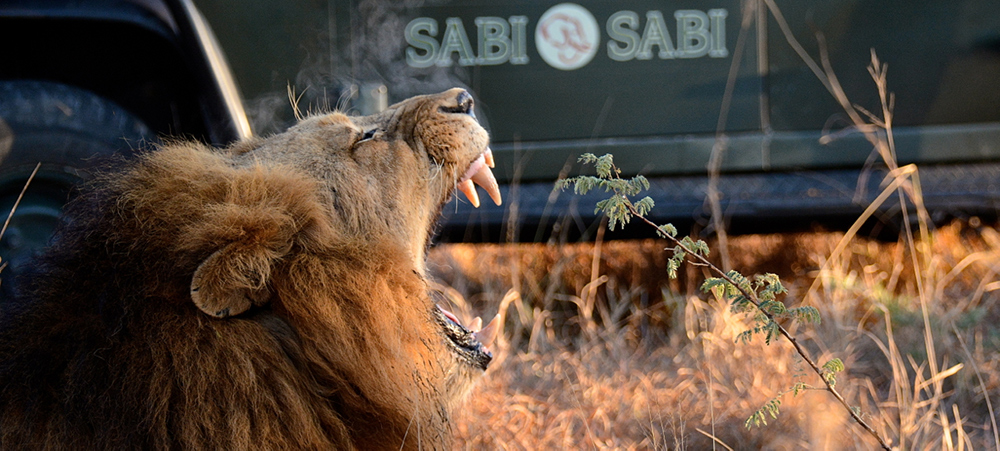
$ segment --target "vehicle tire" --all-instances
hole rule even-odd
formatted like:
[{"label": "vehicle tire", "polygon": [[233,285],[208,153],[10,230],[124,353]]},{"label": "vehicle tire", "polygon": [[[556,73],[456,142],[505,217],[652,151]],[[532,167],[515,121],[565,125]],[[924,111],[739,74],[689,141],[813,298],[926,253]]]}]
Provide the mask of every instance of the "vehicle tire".
[{"label": "vehicle tire", "polygon": [[38,172],[27,188],[0,241],[0,296],[7,298],[17,293],[17,277],[36,254],[45,247],[59,220],[59,215],[70,194],[70,187],[88,178],[89,171],[108,157],[117,154],[129,155],[156,138],[144,123],[116,104],[91,92],[70,86],[51,82],[30,80],[0,81],[0,225],[7,219],[17,198],[35,167],[41,162]]}]

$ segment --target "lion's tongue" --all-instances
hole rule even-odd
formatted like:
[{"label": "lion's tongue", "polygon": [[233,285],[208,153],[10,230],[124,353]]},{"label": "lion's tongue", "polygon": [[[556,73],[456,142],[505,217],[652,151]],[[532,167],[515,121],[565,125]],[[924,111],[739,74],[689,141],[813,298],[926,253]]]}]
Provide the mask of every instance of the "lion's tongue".
[{"label": "lion's tongue", "polygon": [[502,201],[498,184],[490,169],[493,165],[493,158],[491,150],[487,149],[485,153],[479,156],[470,166],[457,185],[458,189],[467,197],[474,207],[478,208],[480,204],[478,195],[475,188],[475,184],[483,187],[497,206],[501,205]]}]

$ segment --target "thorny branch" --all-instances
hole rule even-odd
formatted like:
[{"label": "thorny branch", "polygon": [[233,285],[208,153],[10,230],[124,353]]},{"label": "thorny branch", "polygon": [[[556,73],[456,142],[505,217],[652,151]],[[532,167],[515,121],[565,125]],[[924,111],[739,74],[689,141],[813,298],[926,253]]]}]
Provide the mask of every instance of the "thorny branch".
[{"label": "thorny branch", "polygon": [[[752,302],[759,312],[763,313],[769,320],[776,325],[780,334],[788,340],[799,355],[821,379],[830,393],[845,407],[855,421],[879,442],[880,446],[886,450],[892,450],[889,446],[878,434],[873,428],[862,419],[859,413],[855,411],[835,388],[832,382],[824,376],[824,372],[807,353],[797,340],[786,328],[776,321],[775,317],[765,309],[761,308],[760,301],[752,290],[747,290],[734,280],[724,271],[716,266],[703,256],[683,244],[681,240],[670,234],[664,234],[668,239],[697,261],[693,263],[704,266],[737,289],[744,296]],[[641,215],[632,204],[627,197],[623,196],[626,205],[630,213],[656,229],[661,230],[660,226]]]},{"label": "thorny branch", "polygon": [[[652,207],[652,201],[647,198],[639,201],[638,206],[629,199],[629,195],[635,195],[638,189],[634,185],[635,180],[626,183],[620,176],[620,170],[611,162],[610,155],[600,158],[588,154],[581,157],[581,161],[596,163],[600,179],[611,182],[602,184],[605,190],[612,193],[612,198],[598,203],[598,210],[604,210],[610,218],[610,226],[613,230],[615,223],[627,224],[630,217],[637,217],[658,231],[663,236],[676,245],[675,249],[678,249],[693,257],[693,263],[707,268],[721,279],[732,286],[775,326],[778,332],[788,340],[799,355],[820,378],[828,391],[844,406],[854,420],[877,441],[884,450],[892,450],[889,446],[868,423],[862,419],[859,412],[852,408],[834,386],[835,381],[826,377],[827,371],[815,363],[795,337],[783,326],[778,322],[776,316],[763,307],[760,299],[754,291],[745,287],[724,271],[716,266],[698,251],[685,244],[683,239],[677,239],[671,226],[663,226],[655,224],[644,216]],[[564,179],[558,186],[566,187],[570,184],[576,184],[576,192],[581,193],[597,187],[591,182],[581,189],[580,182],[593,177],[579,177],[571,179]],[[644,178],[640,178],[640,185],[648,185]]]}]

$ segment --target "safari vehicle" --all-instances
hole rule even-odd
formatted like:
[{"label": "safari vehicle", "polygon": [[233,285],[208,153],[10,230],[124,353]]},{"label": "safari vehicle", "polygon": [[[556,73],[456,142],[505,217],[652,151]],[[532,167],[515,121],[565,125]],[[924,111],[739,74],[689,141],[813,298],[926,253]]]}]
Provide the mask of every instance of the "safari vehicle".
[{"label": "safari vehicle", "polygon": [[0,209],[6,218],[37,164],[38,169],[5,229],[0,246],[4,292],[9,293],[13,286],[10,282],[36,250],[45,245],[72,187],[86,178],[89,169],[111,155],[127,156],[165,135],[188,137],[222,145],[250,134],[239,95],[225,61],[206,23],[189,0],[6,0],[0,3],[0,156]]},{"label": "safari vehicle", "polygon": [[913,1],[810,0],[776,1],[788,28],[760,3],[731,0],[659,2],[650,0],[554,2],[451,0],[394,2],[388,0],[268,1],[234,4],[221,0],[179,0],[10,0],[0,3],[0,33],[4,39],[0,69],[0,208],[9,209],[37,161],[43,163],[0,243],[0,257],[10,264],[1,274],[5,282],[47,237],[71,185],[84,177],[94,155],[127,154],[162,135],[183,136],[223,144],[251,133],[222,49],[247,100],[250,119],[257,134],[275,133],[295,120],[291,102],[301,110],[339,108],[364,115],[411,96],[462,86],[475,93],[477,116],[490,131],[505,203],[474,208],[458,198],[446,207],[443,240],[545,240],[552,229],[584,236],[598,224],[593,199],[553,190],[553,180],[575,170],[580,153],[613,153],[624,174],[642,174],[650,178],[655,218],[682,226],[705,223],[706,168],[719,135],[727,137],[720,184],[722,209],[731,227],[741,231],[774,230],[854,219],[878,191],[882,173],[866,140],[850,130],[841,109],[788,42],[787,31],[814,57],[821,54],[815,33],[822,33],[828,58],[850,100],[870,110],[878,108],[876,90],[866,70],[872,48],[889,67],[889,87],[895,94],[893,131],[899,163],[919,163],[925,205],[940,218],[968,215],[996,217],[1000,200],[1000,5],[995,0]]},{"label": "safari vehicle", "polygon": [[[596,226],[592,199],[553,191],[553,181],[563,173],[577,173],[576,158],[583,153],[613,153],[624,174],[643,174],[652,180],[653,215],[681,226],[705,221],[706,168],[720,132],[727,137],[720,184],[722,209],[732,228],[745,231],[807,226],[816,221],[835,228],[855,218],[879,191],[883,175],[868,142],[858,133],[850,133],[844,112],[791,46],[774,14],[764,9],[751,10],[744,26],[744,7],[764,3],[727,0],[661,2],[648,0],[559,2],[474,0],[408,1],[253,2],[236,10],[223,0],[199,0],[200,7],[217,32],[256,116],[279,119],[256,128],[281,127],[289,117],[286,87],[291,84],[304,105],[339,106],[361,112],[414,95],[463,85],[475,93],[478,116],[491,132],[499,179],[506,184],[504,206],[483,205],[477,210],[461,200],[446,208],[445,239],[540,239],[567,211],[573,231]],[[849,100],[871,111],[880,109],[875,86],[866,69],[873,48],[888,67],[888,87],[895,95],[893,130],[899,164],[919,163],[925,203],[941,219],[959,214],[995,217],[1000,199],[1000,4],[994,0],[863,1],[859,0],[777,0],[789,32],[819,61],[818,31],[825,39],[825,50]],[[899,219],[889,211],[881,217],[889,222]]]}]

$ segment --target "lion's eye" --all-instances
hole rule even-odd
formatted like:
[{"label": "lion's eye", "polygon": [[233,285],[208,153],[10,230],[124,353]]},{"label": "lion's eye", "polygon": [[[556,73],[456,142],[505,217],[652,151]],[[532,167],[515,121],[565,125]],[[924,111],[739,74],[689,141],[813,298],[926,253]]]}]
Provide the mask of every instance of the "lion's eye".
[{"label": "lion's eye", "polygon": [[378,130],[373,128],[364,132],[362,136],[359,140],[358,142],[362,142],[371,139],[376,135],[377,131]]}]

